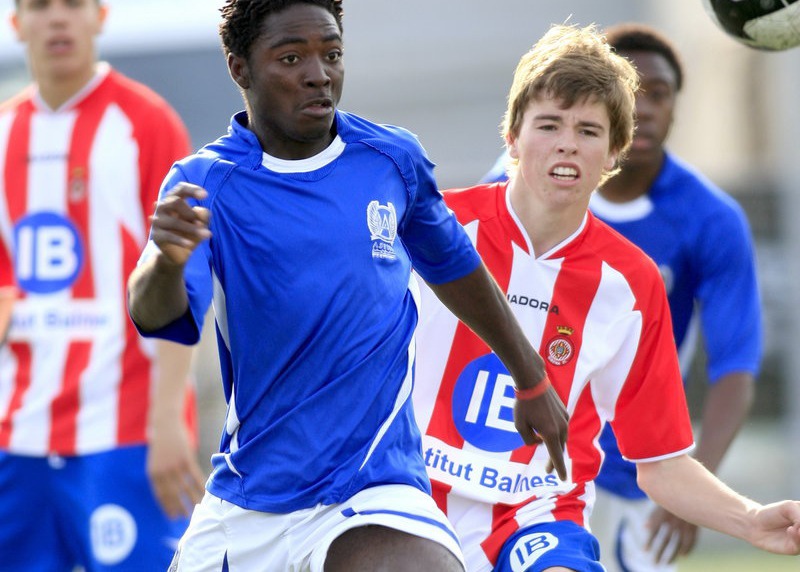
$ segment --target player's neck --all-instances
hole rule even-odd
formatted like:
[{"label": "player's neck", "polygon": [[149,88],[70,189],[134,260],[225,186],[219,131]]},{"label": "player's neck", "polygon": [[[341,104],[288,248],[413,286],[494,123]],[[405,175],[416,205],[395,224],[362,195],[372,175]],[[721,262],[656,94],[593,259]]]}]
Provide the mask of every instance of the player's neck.
[{"label": "player's neck", "polygon": [[62,76],[53,76],[43,75],[37,78],[37,83],[40,97],[47,104],[50,109],[57,110],[74,96],[90,82],[96,73],[96,65],[94,64],[90,67],[82,68],[80,72]]},{"label": "player's neck", "polygon": [[663,164],[663,156],[660,161],[651,163],[625,167],[616,175],[604,183],[598,191],[608,201],[616,203],[624,203],[629,202],[647,194],[658,176]]},{"label": "player's neck", "polygon": [[571,204],[548,203],[532,193],[525,192],[519,188],[515,189],[509,188],[511,206],[522,224],[537,258],[548,252],[561,243],[578,230],[585,216],[588,206],[588,197],[583,200],[577,200]]}]

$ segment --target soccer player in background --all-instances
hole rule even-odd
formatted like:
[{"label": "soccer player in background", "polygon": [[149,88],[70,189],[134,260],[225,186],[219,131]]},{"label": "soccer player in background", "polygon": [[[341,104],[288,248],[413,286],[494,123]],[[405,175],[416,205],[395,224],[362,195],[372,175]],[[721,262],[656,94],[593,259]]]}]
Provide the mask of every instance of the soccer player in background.
[{"label": "soccer player in background", "polygon": [[438,192],[432,165],[415,136],[400,128],[379,125],[337,109],[343,87],[342,5],[338,0],[227,0],[220,29],[230,75],[242,93],[246,110],[233,116],[227,135],[176,164],[165,179],[152,222],[152,240],[129,282],[129,311],[142,332],[192,344],[198,339],[206,310],[213,298],[222,377],[228,408],[220,453],[215,455],[207,490],[178,549],[172,569],[181,572],[228,569],[253,571],[462,570],[460,546],[448,522],[432,500],[410,398],[413,383],[418,291],[410,270],[413,265],[452,310],[485,337],[510,369],[518,385],[538,393],[518,409],[517,420],[531,442],[545,442],[558,472],[565,477],[562,453],[568,423],[562,402],[543,381],[544,365],[513,318],[511,309]]},{"label": "soccer player in background", "polygon": [[673,339],[666,293],[658,269],[646,254],[587,211],[592,191],[609,178],[632,140],[637,73],[628,61],[614,53],[595,28],[555,26],[519,61],[509,95],[503,133],[513,164],[509,181],[444,192],[446,199],[506,295],[527,336],[544,357],[549,380],[566,405],[570,420],[566,451],[567,479],[552,474],[542,447],[524,444],[511,419],[511,411],[537,392],[517,389],[491,350],[423,288],[414,397],[415,414],[423,432],[423,453],[437,504],[446,512],[462,542],[468,571],[555,571],[602,572],[598,543],[588,527],[602,455],[597,439],[607,421],[615,429],[623,455],[634,461],[641,488],[666,509],[688,521],[738,537],[764,549],[785,554],[800,554],[800,502],[788,501],[764,506],[738,495],[687,454],[693,447],[692,431]]},{"label": "soccer player in background", "polygon": [[10,23],[25,48],[34,84],[0,106],[0,286],[5,294],[0,324],[12,322],[0,358],[0,569],[37,571],[102,570],[163,570],[168,566],[175,544],[187,525],[191,505],[202,496],[202,476],[194,453],[193,393],[188,385],[191,348],[141,339],[126,313],[125,282],[147,237],[147,215],[155,201],[164,170],[190,149],[187,132],[174,111],[156,94],[97,60],[94,41],[106,18],[107,7],[96,0],[16,0]]},{"label": "soccer player in background", "polygon": [[[684,74],[679,55],[673,44],[660,32],[644,24],[632,23],[608,27],[605,31],[609,45],[635,65],[642,85],[636,97],[636,129],[633,142],[618,174],[604,183],[592,197],[589,205],[593,213],[643,249],[657,263],[667,290],[673,328],[684,377],[688,374],[697,341],[698,325],[707,355],[706,372],[709,386],[705,396],[697,448],[692,456],[714,473],[750,411],[762,350],[760,301],[753,247],[746,217],[737,202],[665,148]],[[666,572],[675,569],[674,558],[688,553],[696,543],[697,527],[655,507],[636,483],[636,467],[622,457],[610,426],[600,436],[606,459],[597,480],[597,500],[591,523],[600,541],[604,564],[610,572]]]}]

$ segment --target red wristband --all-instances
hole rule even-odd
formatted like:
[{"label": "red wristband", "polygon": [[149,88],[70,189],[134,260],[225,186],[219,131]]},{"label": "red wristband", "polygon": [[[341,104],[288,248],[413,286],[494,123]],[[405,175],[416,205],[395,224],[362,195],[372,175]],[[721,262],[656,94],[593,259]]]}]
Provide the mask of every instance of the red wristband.
[{"label": "red wristband", "polygon": [[531,400],[539,397],[546,392],[551,385],[549,378],[545,373],[545,377],[536,385],[534,387],[520,390],[516,388],[514,389],[516,400]]}]

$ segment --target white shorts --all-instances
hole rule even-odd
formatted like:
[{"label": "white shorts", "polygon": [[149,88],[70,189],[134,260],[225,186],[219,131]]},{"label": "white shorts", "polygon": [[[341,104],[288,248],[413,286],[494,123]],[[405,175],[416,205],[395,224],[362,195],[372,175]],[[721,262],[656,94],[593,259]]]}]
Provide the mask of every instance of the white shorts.
[{"label": "white shorts", "polygon": [[384,485],[363,490],[344,503],[333,505],[321,505],[287,514],[268,513],[243,509],[207,492],[200,504],[196,506],[189,526],[180,543],[170,572],[221,572],[225,561],[229,572],[298,572],[303,571],[322,572],[328,549],[333,541],[349,529],[367,525],[380,525],[434,541],[446,547],[463,563],[461,547],[451,526],[430,496],[416,488],[405,485]]},{"label": "white shorts", "polygon": [[646,549],[650,531],[647,525],[648,520],[656,505],[649,498],[637,499],[628,499],[608,492],[596,486],[596,498],[590,521],[592,532],[600,543],[600,560],[609,572],[676,572],[677,565],[656,561],[654,553]]}]

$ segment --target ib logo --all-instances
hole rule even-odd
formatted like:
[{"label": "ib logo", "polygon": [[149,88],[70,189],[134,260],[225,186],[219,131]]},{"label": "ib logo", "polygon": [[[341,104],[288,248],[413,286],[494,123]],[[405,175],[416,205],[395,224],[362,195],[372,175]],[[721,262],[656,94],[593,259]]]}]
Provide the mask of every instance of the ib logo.
[{"label": "ib logo", "polygon": [[514,391],[514,382],[508,371],[496,355],[491,353],[473,360],[465,367],[459,376],[454,387],[452,409],[456,427],[463,438],[472,445],[486,451],[497,452],[506,452],[518,448],[524,444],[513,423]]},{"label": "ib logo", "polygon": [[135,520],[125,508],[114,504],[105,504],[95,509],[90,518],[90,533],[93,553],[99,562],[106,565],[113,565],[121,562],[130,555],[135,546],[137,538],[137,528]]},{"label": "ib logo", "polygon": [[20,286],[27,292],[38,294],[46,294],[56,292],[69,287],[75,282],[83,265],[84,252],[79,233],[70,220],[60,214],[52,212],[37,212],[24,217],[17,222],[14,232],[16,277]]},{"label": "ib logo", "polygon": [[520,537],[515,543],[509,556],[509,560],[512,572],[523,572],[527,570],[545,553],[555,548],[558,544],[558,538],[549,533],[535,533]]}]

